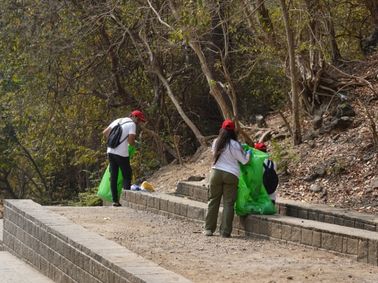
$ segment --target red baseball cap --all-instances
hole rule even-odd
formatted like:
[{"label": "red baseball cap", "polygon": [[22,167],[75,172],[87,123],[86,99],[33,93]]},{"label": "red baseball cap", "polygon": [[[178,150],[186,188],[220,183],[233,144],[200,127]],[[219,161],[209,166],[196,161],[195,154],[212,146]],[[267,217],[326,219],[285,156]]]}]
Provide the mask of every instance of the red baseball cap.
[{"label": "red baseball cap", "polygon": [[255,149],[266,152],[267,148],[265,144],[263,143],[255,143],[254,146]]},{"label": "red baseball cap", "polygon": [[131,116],[137,117],[141,122],[145,122],[146,121],[143,113],[139,110],[135,110],[131,112]]},{"label": "red baseball cap", "polygon": [[229,119],[226,119],[222,124],[221,128],[228,130],[233,130],[235,129],[235,125],[233,121]]}]

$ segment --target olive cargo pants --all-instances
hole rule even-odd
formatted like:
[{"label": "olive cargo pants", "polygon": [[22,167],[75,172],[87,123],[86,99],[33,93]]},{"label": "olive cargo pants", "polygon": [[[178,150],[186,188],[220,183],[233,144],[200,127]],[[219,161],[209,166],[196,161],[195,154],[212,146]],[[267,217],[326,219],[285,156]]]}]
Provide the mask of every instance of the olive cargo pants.
[{"label": "olive cargo pants", "polygon": [[237,195],[238,177],[230,173],[220,170],[212,169],[210,180],[210,186],[208,206],[208,211],[206,216],[205,225],[205,230],[209,230],[213,233],[216,229],[220,202],[223,195],[223,212],[221,220],[220,231],[221,236],[230,236],[232,230],[232,226],[234,215],[234,205]]}]

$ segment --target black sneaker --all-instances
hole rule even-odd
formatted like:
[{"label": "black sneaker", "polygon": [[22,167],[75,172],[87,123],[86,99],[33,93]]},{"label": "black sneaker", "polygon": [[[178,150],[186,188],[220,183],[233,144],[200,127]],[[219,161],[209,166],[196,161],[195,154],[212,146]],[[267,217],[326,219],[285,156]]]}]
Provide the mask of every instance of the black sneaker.
[{"label": "black sneaker", "polygon": [[114,202],[113,205],[114,207],[118,207],[123,206],[118,202]]}]

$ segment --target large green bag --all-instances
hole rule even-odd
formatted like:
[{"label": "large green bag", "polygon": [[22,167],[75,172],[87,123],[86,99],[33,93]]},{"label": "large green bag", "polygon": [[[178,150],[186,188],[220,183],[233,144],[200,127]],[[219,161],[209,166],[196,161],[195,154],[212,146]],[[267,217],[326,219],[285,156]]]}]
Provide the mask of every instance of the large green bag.
[{"label": "large green bag", "polygon": [[[110,176],[109,165],[108,165],[102,178],[99,187],[97,194],[100,198],[106,201],[111,202],[112,202],[112,195],[110,185]],[[123,185],[123,178],[121,170],[119,168],[117,183],[118,197],[120,197],[122,193]],[[129,151],[129,157],[132,158],[136,152],[136,148],[133,146],[129,145],[128,149]]]},{"label": "large green bag", "polygon": [[235,211],[237,215],[242,216],[250,214],[276,214],[276,209],[269,197],[263,184],[263,163],[269,156],[268,154],[250,147],[247,145],[243,145],[245,150],[251,149],[252,153],[250,160],[246,165],[240,165],[241,175],[240,173],[237,197],[235,204]]}]

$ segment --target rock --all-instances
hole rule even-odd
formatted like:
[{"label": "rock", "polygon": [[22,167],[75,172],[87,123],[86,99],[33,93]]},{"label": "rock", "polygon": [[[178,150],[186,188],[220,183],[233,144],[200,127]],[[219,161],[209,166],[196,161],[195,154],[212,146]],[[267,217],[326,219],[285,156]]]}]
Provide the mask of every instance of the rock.
[{"label": "rock", "polygon": [[323,120],[321,116],[315,116],[312,121],[313,129],[316,130],[320,128],[321,128]]},{"label": "rock", "polygon": [[304,137],[304,141],[308,141],[313,140],[319,136],[317,135],[319,135],[317,131],[311,131],[307,133]]},{"label": "rock", "polygon": [[303,178],[304,181],[309,182],[315,181],[318,177],[318,175],[316,174],[310,174],[312,175],[308,175]]},{"label": "rock", "polygon": [[355,117],[356,115],[356,114],[352,106],[348,103],[343,103],[339,105],[338,104],[336,111],[336,115],[334,115],[338,118],[345,117]]},{"label": "rock", "polygon": [[256,122],[258,127],[261,128],[266,128],[267,126],[267,124],[263,115],[256,115]]},{"label": "rock", "polygon": [[372,179],[370,183],[370,186],[372,190],[378,189],[378,177],[376,177]]},{"label": "rock", "polygon": [[323,190],[322,186],[318,184],[312,184],[309,189],[311,191],[317,193]]},{"label": "rock", "polygon": [[331,128],[335,128],[344,130],[351,126],[353,123],[354,119],[350,117],[346,116],[343,116],[339,118],[335,118],[331,121],[330,126]]},{"label": "rock", "polygon": [[206,178],[202,176],[191,176],[186,180],[189,181],[201,181]]},{"label": "rock", "polygon": [[316,173],[318,177],[322,177],[326,175],[326,170],[324,166],[325,165],[317,165],[314,169],[315,175]]}]

